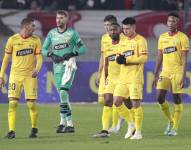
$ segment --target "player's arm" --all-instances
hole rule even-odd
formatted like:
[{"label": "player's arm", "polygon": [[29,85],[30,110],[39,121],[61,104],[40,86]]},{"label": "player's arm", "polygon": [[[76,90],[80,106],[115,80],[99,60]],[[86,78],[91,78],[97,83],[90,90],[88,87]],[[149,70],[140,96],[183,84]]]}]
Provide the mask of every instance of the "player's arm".
[{"label": "player's arm", "polygon": [[143,63],[147,62],[148,57],[147,54],[142,54],[138,57],[136,58],[127,58],[126,61],[126,65],[134,65],[145,64]]},{"label": "player's arm", "polygon": [[180,82],[181,87],[184,87],[184,80],[186,75],[187,61],[189,60],[187,60],[189,49],[189,40],[187,36],[186,35],[182,35],[184,36],[181,38],[181,43],[182,49],[181,53],[182,61],[183,69],[183,73],[181,83]]},{"label": "player's arm", "polygon": [[157,81],[158,81],[159,73],[162,63],[163,59],[163,54],[162,50],[158,50],[157,60],[156,63],[154,71],[154,79],[152,85],[152,87],[156,87]]},{"label": "player's arm", "polygon": [[109,62],[108,57],[103,58],[105,59],[104,69],[105,75],[105,81],[107,79],[108,75],[108,68]]},{"label": "player's arm", "polygon": [[97,78],[97,82],[96,80],[97,84],[99,84],[99,83],[101,76],[104,65],[104,63],[103,52],[101,52],[99,63],[98,73]]},{"label": "player's arm", "polygon": [[182,57],[183,71],[183,77],[180,84],[182,88],[183,86],[184,88],[184,81],[186,74],[187,63],[188,51],[183,51],[182,53]]},{"label": "player's arm", "polygon": [[11,57],[11,54],[7,53],[5,53],[2,63],[0,74],[0,87],[1,89],[4,84],[4,77],[8,64]]},{"label": "player's arm", "polygon": [[68,60],[72,57],[74,57],[85,54],[87,52],[87,48],[81,39],[78,33],[76,32],[74,32],[73,37],[72,36],[73,41],[75,44],[75,50],[73,52],[69,53],[63,55],[63,59],[66,60]]},{"label": "player's arm", "polygon": [[148,49],[147,47],[147,43],[146,39],[142,38],[139,40],[138,41],[138,48],[139,46],[137,57],[127,57],[126,61],[126,65],[137,65],[146,63],[147,59],[148,59],[148,55],[146,54],[148,54],[147,49]]},{"label": "player's arm", "polygon": [[13,44],[12,38],[9,38],[5,47],[5,53],[2,63],[0,74],[0,88],[3,86],[4,82],[4,77],[8,64],[11,57],[12,56]]},{"label": "player's arm", "polygon": [[43,44],[42,49],[42,55],[44,56],[48,56],[49,51],[48,51],[51,44],[51,33],[49,32]]},{"label": "player's arm", "polygon": [[36,60],[36,66],[32,73],[32,76],[33,78],[36,77],[41,68],[43,60],[42,57],[41,46],[41,42],[39,38],[37,41],[35,52]]}]

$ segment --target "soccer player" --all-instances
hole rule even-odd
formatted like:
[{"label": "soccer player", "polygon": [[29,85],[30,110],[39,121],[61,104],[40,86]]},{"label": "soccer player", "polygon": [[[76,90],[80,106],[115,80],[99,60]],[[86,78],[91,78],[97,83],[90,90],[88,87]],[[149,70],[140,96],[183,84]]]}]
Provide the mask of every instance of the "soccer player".
[{"label": "soccer player", "polygon": [[120,71],[120,65],[116,63],[115,59],[117,54],[120,52],[120,49],[126,49],[122,46],[121,42],[123,41],[124,35],[121,33],[119,24],[115,23],[113,23],[109,26],[108,31],[108,33],[111,39],[110,43],[107,44],[107,47],[105,47],[105,59],[104,63],[105,63],[104,67],[105,77],[105,86],[104,95],[105,101],[103,110],[102,115],[102,131],[94,136],[95,137],[109,137],[110,133],[109,135],[108,129],[109,131],[109,126],[112,115],[113,96],[113,93],[118,80],[119,75]]},{"label": "soccer player", "polygon": [[28,136],[31,138],[36,138],[38,130],[37,127],[38,113],[36,105],[37,93],[37,76],[42,64],[41,43],[39,37],[32,34],[35,30],[35,20],[28,18],[24,18],[21,23],[21,29],[19,33],[15,34],[8,39],[5,49],[5,53],[2,64],[1,68],[0,77],[0,87],[2,87],[4,79],[5,72],[9,61],[12,56],[11,72],[10,70],[8,93],[9,102],[8,117],[9,131],[6,137],[9,139],[15,138],[16,111],[22,90],[23,88],[25,93],[25,97],[30,114],[32,127],[31,134]]},{"label": "soccer player", "polygon": [[[106,33],[102,36],[101,41],[101,54],[99,64],[97,80],[97,84],[99,85],[98,92],[98,101],[99,103],[104,105],[105,100],[104,99],[105,82],[104,63],[105,53],[105,49],[107,49],[107,45],[112,42],[112,40],[109,35],[108,32],[108,30],[111,24],[117,22],[117,18],[115,16],[111,15],[106,15],[104,19],[104,26]],[[109,130],[110,133],[116,133],[118,132],[120,128],[122,123],[122,119],[119,116],[115,106],[113,104],[112,119],[112,125],[110,129]],[[102,119],[104,119],[103,117]]]},{"label": "soccer player", "polygon": [[[58,10],[56,16],[56,21],[57,27],[56,27],[49,31],[49,32],[45,40],[42,48],[42,52],[44,56],[47,56],[51,58],[53,62],[53,68],[55,83],[60,96],[60,119],[61,117],[60,124],[55,132],[60,133],[71,133],[75,132],[75,131],[72,120],[71,106],[70,105],[68,92],[72,85],[77,67],[76,66],[76,61],[74,57],[81,55],[86,53],[87,49],[86,47],[79,36],[79,35],[74,29],[68,28],[67,27],[68,18],[68,14],[67,12],[63,10]],[[51,51],[48,51],[50,47]]]},{"label": "soccer player", "polygon": [[[128,123],[128,128],[127,132],[125,136],[125,139],[129,139],[128,138],[137,140],[142,139],[142,135],[141,130],[142,127],[143,113],[141,105],[142,94],[143,82],[143,74],[144,64],[147,60],[147,43],[144,37],[136,33],[136,21],[134,18],[128,17],[122,21],[122,25],[123,31],[126,36],[126,41],[123,43],[127,45],[126,46],[125,51],[124,49],[118,57],[117,55],[116,62],[119,64],[121,64],[121,68],[118,83],[115,89],[114,94],[114,103],[116,106],[120,116],[125,119]],[[124,103],[125,99],[126,99],[130,96],[132,102],[134,113],[134,120],[132,119],[132,115],[129,115],[128,109],[126,107]],[[135,129],[136,130],[134,135],[132,137],[132,135]]]},{"label": "soccer player", "polygon": [[[172,12],[168,14],[167,24],[169,31],[164,33],[160,35],[158,42],[158,52],[157,61],[155,69],[154,76],[153,86],[156,86],[157,90],[157,99],[161,109],[168,121],[168,124],[166,129],[164,133],[165,135],[174,136],[178,134],[178,132],[177,132],[181,118],[182,110],[183,112],[183,107],[181,97],[182,92],[183,94],[184,81],[186,73],[187,59],[187,57],[189,49],[189,40],[187,36],[183,33],[179,31],[178,32],[179,17],[177,13]],[[174,105],[174,114],[172,115],[169,109],[169,105],[166,99],[165,99],[167,92],[167,91],[171,91],[173,95]],[[159,71],[161,67],[162,64],[162,70],[160,74],[159,76]]]},{"label": "soccer player", "polygon": [[104,22],[104,26],[106,33],[102,35],[101,40],[101,54],[100,58],[98,71],[97,82],[99,86],[98,91],[98,102],[102,104],[104,104],[104,91],[105,87],[104,66],[104,61],[105,51],[105,47],[107,47],[107,44],[110,43],[111,43],[112,39],[110,37],[108,33],[108,30],[111,24],[117,22],[117,18],[115,16],[111,15],[107,15],[106,17],[105,15]]}]

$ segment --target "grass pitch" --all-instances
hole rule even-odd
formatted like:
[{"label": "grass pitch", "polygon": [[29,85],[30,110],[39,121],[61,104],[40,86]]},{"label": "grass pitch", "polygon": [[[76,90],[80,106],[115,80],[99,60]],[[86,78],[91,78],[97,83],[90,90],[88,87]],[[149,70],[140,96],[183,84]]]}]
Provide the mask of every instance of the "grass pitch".
[{"label": "grass pitch", "polygon": [[163,135],[163,131],[166,126],[166,121],[157,104],[147,104],[143,105],[144,117],[143,128],[143,132],[144,138],[139,141],[125,140],[124,137],[127,127],[127,126],[124,122],[123,127],[118,134],[114,134],[109,138],[101,139],[93,138],[92,135],[100,131],[101,127],[101,115],[102,107],[98,105],[90,104],[72,104],[73,116],[74,124],[76,129],[76,133],[72,134],[56,134],[55,131],[57,126],[59,122],[59,118],[58,113],[59,109],[57,105],[53,104],[52,105],[42,104],[39,105],[39,137],[36,139],[29,139],[28,137],[31,129],[28,110],[25,104],[20,104],[18,108],[16,127],[16,139],[5,139],[4,137],[6,134],[8,129],[7,124],[7,114],[8,104],[0,104],[0,150],[185,150],[191,148],[191,144],[190,140],[191,136],[191,104],[184,104],[184,110],[180,128],[179,131],[179,135],[175,137],[169,137]]}]

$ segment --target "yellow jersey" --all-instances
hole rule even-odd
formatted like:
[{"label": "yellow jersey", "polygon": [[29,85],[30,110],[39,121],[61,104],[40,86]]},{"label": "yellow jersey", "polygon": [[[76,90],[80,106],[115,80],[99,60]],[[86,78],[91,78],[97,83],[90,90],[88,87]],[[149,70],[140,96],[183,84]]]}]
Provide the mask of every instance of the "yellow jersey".
[{"label": "yellow jersey", "polygon": [[[125,50],[121,51],[121,55],[122,54],[125,56],[126,60],[130,59],[132,60],[137,58],[141,56],[142,55],[147,55],[148,51],[147,50],[147,43],[146,39],[142,36],[138,34],[133,38],[131,38],[125,37],[125,40],[123,40],[123,45],[125,48]],[[143,84],[144,82],[144,78],[143,74],[144,64],[140,64],[138,65],[121,65],[120,75],[119,80],[120,83],[124,84]]]},{"label": "yellow jersey", "polygon": [[179,31],[177,33],[173,35],[169,35],[169,33],[167,32],[160,35],[158,42],[158,50],[161,50],[163,54],[162,72],[173,73],[178,72],[182,72],[183,70],[181,54],[182,51],[188,51],[189,49],[189,40],[187,36],[183,33]]},{"label": "yellow jersey", "polygon": [[34,69],[36,65],[36,59],[35,55],[41,54],[41,43],[39,37],[33,35],[27,38],[23,38],[20,34],[16,34],[12,36],[8,39],[5,49],[5,52],[9,54],[12,54],[12,58],[11,73],[12,75],[16,74],[22,76],[31,76]]},{"label": "yellow jersey", "polygon": [[107,44],[108,45],[104,47],[105,53],[105,57],[107,57],[108,61],[108,79],[109,77],[114,78],[118,77],[119,73],[120,73],[120,69],[121,65],[117,64],[116,59],[117,54],[119,54],[122,50],[126,49],[125,45],[123,45],[124,42],[123,41],[125,38],[124,34],[122,33],[121,32],[120,37],[119,43],[115,44],[112,43],[112,39],[109,44],[108,42]]}]

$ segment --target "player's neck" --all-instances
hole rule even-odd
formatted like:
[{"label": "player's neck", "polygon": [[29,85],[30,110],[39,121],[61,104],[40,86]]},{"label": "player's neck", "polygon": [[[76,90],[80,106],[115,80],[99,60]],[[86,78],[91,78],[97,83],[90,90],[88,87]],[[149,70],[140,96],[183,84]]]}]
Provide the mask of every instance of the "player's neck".
[{"label": "player's neck", "polygon": [[58,32],[61,33],[66,32],[64,31],[68,28],[65,26],[63,27],[57,27]]},{"label": "player's neck", "polygon": [[169,36],[171,36],[175,35],[178,31],[177,28],[176,30],[170,31],[168,32]]},{"label": "player's neck", "polygon": [[114,45],[119,43],[120,40],[112,40],[112,44]]},{"label": "player's neck", "polygon": [[130,35],[125,35],[129,38],[127,39],[133,39],[137,34],[138,33],[134,32]]},{"label": "player's neck", "polygon": [[20,36],[24,39],[28,38],[32,35],[28,33],[23,30],[21,30],[19,34],[20,34]]}]

